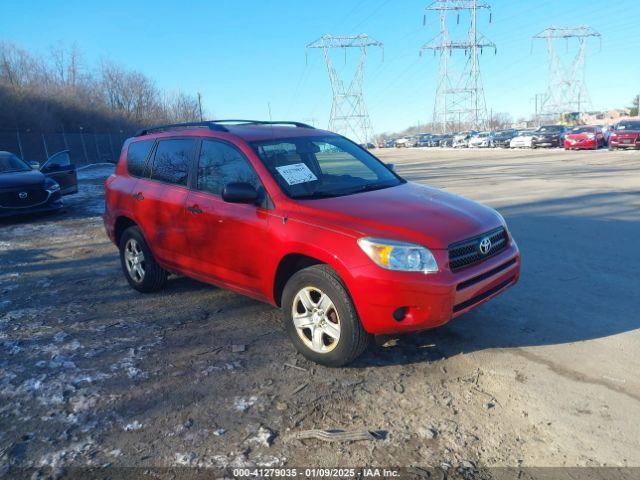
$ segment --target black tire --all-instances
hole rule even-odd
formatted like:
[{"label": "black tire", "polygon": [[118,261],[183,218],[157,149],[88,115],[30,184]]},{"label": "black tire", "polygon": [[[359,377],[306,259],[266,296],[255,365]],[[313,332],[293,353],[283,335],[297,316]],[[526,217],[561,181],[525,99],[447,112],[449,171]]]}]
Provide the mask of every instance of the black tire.
[{"label": "black tire", "polygon": [[[131,226],[124,231],[121,237],[119,244],[121,264],[124,275],[132,288],[144,293],[156,292],[162,289],[166,282],[168,274],[156,261],[140,229],[136,226]],[[144,274],[141,279],[136,279],[129,272],[125,258],[125,250],[130,240],[134,240],[140,247],[144,256]]]},{"label": "black tire", "polygon": [[[327,265],[315,265],[299,271],[290,278],[283,291],[282,306],[284,313],[286,331],[297,350],[308,360],[330,367],[339,367],[349,364],[364,352],[370,342],[370,335],[364,330],[349,294],[337,273]],[[294,306],[294,300],[299,291],[307,287],[317,288],[328,295],[332,302],[339,317],[340,331],[339,339],[331,351],[324,353],[314,351],[303,342],[294,324],[292,311]]]}]

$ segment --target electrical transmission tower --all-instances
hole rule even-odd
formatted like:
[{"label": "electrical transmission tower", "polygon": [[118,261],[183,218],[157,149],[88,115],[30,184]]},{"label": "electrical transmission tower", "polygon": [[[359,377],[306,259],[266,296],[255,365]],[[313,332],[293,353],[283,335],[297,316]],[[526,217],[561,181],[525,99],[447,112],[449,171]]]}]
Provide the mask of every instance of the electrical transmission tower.
[{"label": "electrical transmission tower", "polygon": [[[437,0],[426,7],[426,11],[423,23],[426,24],[427,12],[438,12],[440,19],[440,33],[421,47],[420,54],[429,49],[440,56],[439,74],[433,115],[433,121],[444,134],[454,125],[459,129],[463,127],[479,130],[487,127],[487,111],[480,69],[479,56],[485,48],[490,48],[497,52],[496,45],[479,32],[477,26],[478,10],[487,9],[491,22],[491,6],[487,3],[476,0]],[[469,12],[470,24],[467,37],[460,40],[451,40],[446,21],[452,13],[456,13],[459,24],[461,12]],[[466,57],[466,64],[463,70],[456,75],[452,72],[450,58],[455,50],[463,50]]]},{"label": "electrical transmission tower", "polygon": [[[307,48],[319,48],[323,50],[323,54],[330,81],[333,94],[332,109],[328,129],[340,133],[360,143],[368,143],[372,135],[372,128],[363,95],[363,83],[366,60],[367,47],[383,47],[382,43],[364,34],[353,36],[342,36],[324,35],[317,40],[307,45]],[[360,56],[353,75],[346,84],[334,66],[331,56],[331,50],[340,48],[345,50],[345,65],[347,60],[347,48],[356,48],[360,50]]]},{"label": "electrical transmission tower", "polygon": [[[549,27],[532,38],[535,39],[545,39],[547,44],[548,56],[549,82],[547,91],[542,103],[541,112],[543,116],[551,117],[566,112],[580,112],[591,108],[591,101],[585,83],[585,60],[588,40],[591,36],[601,38],[601,34],[588,26],[581,26],[577,27]],[[556,50],[556,42],[561,39],[565,39],[567,51],[571,39],[578,39],[578,49],[570,64],[563,62]]]}]

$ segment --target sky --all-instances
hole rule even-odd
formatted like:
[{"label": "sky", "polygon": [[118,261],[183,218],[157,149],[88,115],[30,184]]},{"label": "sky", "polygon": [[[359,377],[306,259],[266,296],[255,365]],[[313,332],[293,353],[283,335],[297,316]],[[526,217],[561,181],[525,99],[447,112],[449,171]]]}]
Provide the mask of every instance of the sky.
[{"label": "sky", "polygon": [[[78,1],[2,0],[0,7],[0,40],[12,42],[33,52],[46,55],[51,46],[76,44],[83,53],[87,68],[97,68],[101,59],[109,59],[147,75],[166,91],[201,92],[205,110],[211,117],[298,120],[326,128],[331,110],[331,89],[321,50],[308,50],[304,47],[324,34],[368,34],[385,45],[383,49],[368,50],[364,81],[364,96],[375,132],[397,131],[432,119],[439,60],[430,54],[419,57],[420,47],[439,33],[439,20],[432,12],[423,27],[423,15],[430,0],[297,0],[119,1]],[[487,107],[491,112],[509,112],[515,119],[534,113],[534,95],[547,89],[547,49],[542,40],[532,44],[531,37],[551,25],[564,26],[589,25],[602,34],[601,44],[597,39],[590,43],[586,59],[586,83],[595,109],[627,107],[640,91],[640,24],[637,0],[587,2],[582,0],[492,0],[492,23],[487,14],[479,14],[478,29],[497,45],[497,53],[483,51],[480,61]],[[353,52],[332,57],[338,71],[347,78],[358,58]],[[462,16],[458,26],[454,15],[450,20],[452,38],[465,36],[467,18]],[[575,50],[576,43],[557,47],[565,57]],[[451,59],[454,64],[465,61],[460,52]]]}]

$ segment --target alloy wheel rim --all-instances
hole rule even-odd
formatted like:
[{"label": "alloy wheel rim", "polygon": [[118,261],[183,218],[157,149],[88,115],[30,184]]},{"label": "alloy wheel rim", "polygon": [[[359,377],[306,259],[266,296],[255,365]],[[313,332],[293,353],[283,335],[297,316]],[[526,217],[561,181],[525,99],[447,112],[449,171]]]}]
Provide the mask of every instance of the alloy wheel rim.
[{"label": "alloy wheel rim", "polygon": [[341,326],[339,315],[333,302],[328,295],[318,288],[309,286],[301,289],[294,297],[292,309],[292,319],[298,335],[306,346],[315,352],[325,354],[331,352],[338,344],[340,338]]},{"label": "alloy wheel rim", "polygon": [[146,271],[146,266],[144,254],[138,241],[132,238],[126,242],[124,254],[125,263],[129,276],[137,283],[143,282]]}]

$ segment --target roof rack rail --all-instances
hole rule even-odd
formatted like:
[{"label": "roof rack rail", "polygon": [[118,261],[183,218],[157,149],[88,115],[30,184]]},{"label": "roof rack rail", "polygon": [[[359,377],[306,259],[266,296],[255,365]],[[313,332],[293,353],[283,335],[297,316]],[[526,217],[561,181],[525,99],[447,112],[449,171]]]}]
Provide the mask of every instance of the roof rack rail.
[{"label": "roof rack rail", "polygon": [[291,121],[266,121],[256,120],[234,119],[219,120],[196,122],[189,122],[173,124],[160,125],[141,129],[135,133],[136,137],[150,134],[156,132],[195,128],[208,128],[215,131],[229,132],[223,124],[254,125],[291,125],[300,128],[305,128],[314,129],[314,127],[304,123]]},{"label": "roof rack rail", "polygon": [[135,133],[135,137],[147,135],[151,133],[157,132],[193,128],[208,128],[215,131],[229,131],[224,126],[218,125],[213,121],[204,121],[202,122],[189,122],[173,124],[161,125],[141,129]]},{"label": "roof rack rail", "polygon": [[219,124],[231,123],[232,124],[260,125],[290,125],[294,126],[298,128],[305,128],[314,129],[315,127],[301,122],[289,121],[271,121],[239,119],[222,119],[220,120],[215,120],[212,122]]}]

